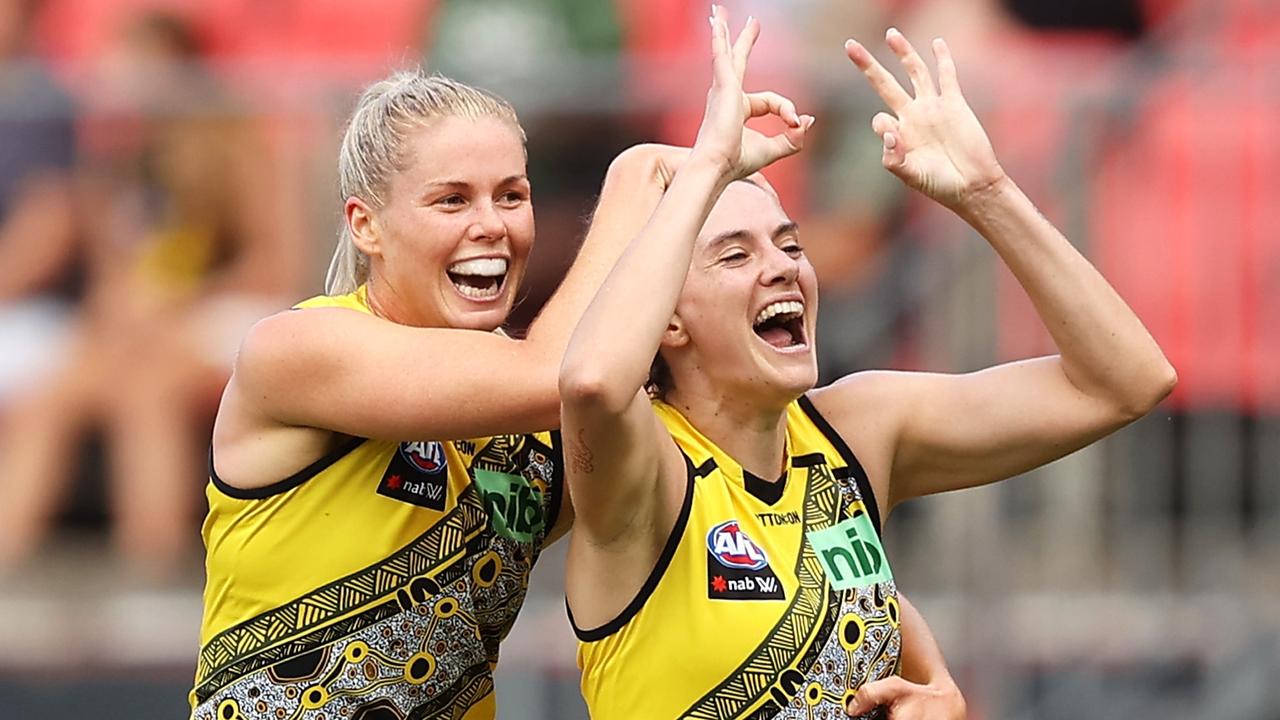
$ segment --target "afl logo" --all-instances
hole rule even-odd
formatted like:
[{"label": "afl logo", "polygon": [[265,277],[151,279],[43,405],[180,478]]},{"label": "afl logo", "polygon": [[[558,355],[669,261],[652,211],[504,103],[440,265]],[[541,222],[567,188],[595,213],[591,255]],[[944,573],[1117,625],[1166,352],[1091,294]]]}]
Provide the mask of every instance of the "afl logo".
[{"label": "afl logo", "polygon": [[436,441],[402,442],[400,449],[401,456],[416,469],[421,472],[432,475],[442,472],[446,466],[442,444]]},{"label": "afl logo", "polygon": [[765,568],[768,564],[765,552],[748,537],[740,528],[737,520],[730,520],[718,524],[708,533],[707,540],[708,549],[718,562],[727,567],[754,570]]}]

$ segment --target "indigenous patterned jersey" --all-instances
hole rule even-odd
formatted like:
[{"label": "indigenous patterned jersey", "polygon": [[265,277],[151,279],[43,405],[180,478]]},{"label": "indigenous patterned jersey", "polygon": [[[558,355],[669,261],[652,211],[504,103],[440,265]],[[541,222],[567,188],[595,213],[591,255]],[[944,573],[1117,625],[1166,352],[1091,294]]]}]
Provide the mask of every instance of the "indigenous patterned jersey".
[{"label": "indigenous patterned jersey", "polygon": [[[207,582],[195,686],[191,693],[192,717],[200,720],[434,718],[492,718],[495,714],[492,673],[500,645],[524,600],[530,570],[557,516],[562,481],[559,437],[543,433],[445,442],[422,440],[399,442],[347,437],[330,453],[293,476],[265,488],[244,491],[224,484],[210,465],[209,511],[202,531],[207,550]],[[361,291],[345,296],[309,300],[298,307],[339,306],[368,312]]]},{"label": "indigenous patterned jersey", "polygon": [[695,429],[674,408],[657,401],[653,407],[687,458],[688,484],[685,501],[669,539],[653,571],[636,598],[616,620],[595,630],[577,628],[583,692],[594,720],[621,718],[728,720],[732,718],[846,718],[845,703],[862,683],[892,674],[897,668],[901,642],[896,588],[879,539],[878,510],[864,471],[850,450],[805,397],[787,411],[788,467],[779,482],[768,482],[750,474]]}]

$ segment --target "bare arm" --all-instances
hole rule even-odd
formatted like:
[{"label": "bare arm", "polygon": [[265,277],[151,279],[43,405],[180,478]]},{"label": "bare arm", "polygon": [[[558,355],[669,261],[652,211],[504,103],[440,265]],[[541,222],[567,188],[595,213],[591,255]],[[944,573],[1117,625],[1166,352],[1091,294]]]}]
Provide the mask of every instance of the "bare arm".
[{"label": "bare arm", "polygon": [[911,497],[981,484],[1020,473],[1079,449],[1151,410],[1172,388],[1176,374],[1144,326],[1095,268],[1047,221],[1001,169],[983,129],[961,95],[954,63],[944,42],[934,41],[940,80],[936,88],[924,62],[902,35],[890,30],[889,44],[905,65],[916,93],[913,99],[860,45],[850,42],[848,53],[896,115],[878,114],[872,124],[884,140],[884,165],[910,185],[953,210],[989,242],[1029,295],[1061,355],[1007,364],[964,375],[861,372],[815,394],[815,404],[832,415],[836,427],[858,427],[870,401],[888,409],[881,421],[893,450],[887,492],[889,506]]},{"label": "bare arm", "polygon": [[[749,51],[760,29],[752,20],[732,46],[722,12],[717,9],[713,24],[714,81],[696,144],[642,232],[630,244],[580,320],[561,365],[562,429],[566,443],[567,479],[576,516],[567,589],[579,620],[589,626],[613,616],[634,595],[673,525],[684,488],[673,483],[659,488],[661,478],[683,477],[683,462],[677,449],[653,413],[643,389],[651,361],[659,347],[687,275],[695,240],[720,192],[731,181],[799,149],[808,122],[797,117],[789,101],[771,94],[749,96],[740,89]],[[769,139],[743,129],[748,116],[778,113],[791,127],[782,135]],[[595,565],[614,567],[615,582],[603,586],[593,581]]]},{"label": "bare arm", "polygon": [[556,373],[563,351],[580,312],[627,241],[639,229],[661,195],[660,175],[670,158],[670,149],[638,148],[623,154],[609,170],[592,227],[568,276],[522,341],[471,330],[412,328],[343,309],[313,309],[280,313],[257,324],[243,344],[227,396],[244,420],[231,435],[250,437],[263,429],[286,427],[316,428],[364,437],[449,439],[548,429],[559,424]]}]

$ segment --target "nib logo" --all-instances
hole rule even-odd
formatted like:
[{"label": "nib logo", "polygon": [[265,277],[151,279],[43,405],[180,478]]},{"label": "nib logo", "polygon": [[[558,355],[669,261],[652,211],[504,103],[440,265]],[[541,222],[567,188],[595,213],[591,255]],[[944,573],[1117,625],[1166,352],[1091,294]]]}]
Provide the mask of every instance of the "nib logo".
[{"label": "nib logo", "polygon": [[833,588],[840,590],[867,587],[892,580],[893,576],[882,545],[868,515],[862,508],[858,508],[852,516],[829,528],[807,532],[807,537],[819,561]]}]

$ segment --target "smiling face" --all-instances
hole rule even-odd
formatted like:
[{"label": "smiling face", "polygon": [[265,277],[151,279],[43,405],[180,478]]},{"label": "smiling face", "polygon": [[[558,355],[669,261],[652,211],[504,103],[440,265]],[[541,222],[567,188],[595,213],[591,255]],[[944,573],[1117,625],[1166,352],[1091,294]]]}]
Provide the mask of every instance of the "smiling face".
[{"label": "smiling face", "polygon": [[503,324],[512,307],[534,239],[534,222],[523,142],[517,130],[504,120],[489,117],[469,118],[450,115],[433,119],[409,132],[403,146],[401,169],[389,176],[385,206],[373,210],[355,197],[348,201],[348,216],[357,243],[370,258],[370,300],[395,316],[397,321],[420,326],[492,330]]},{"label": "smiling face", "polygon": [[787,403],[817,384],[817,365],[813,342],[817,303],[817,278],[799,243],[798,228],[784,212],[773,194],[749,182],[735,182],[726,189],[710,214],[696,242],[691,266],[663,350],[676,389],[699,384],[694,372],[719,395],[734,393]]}]

